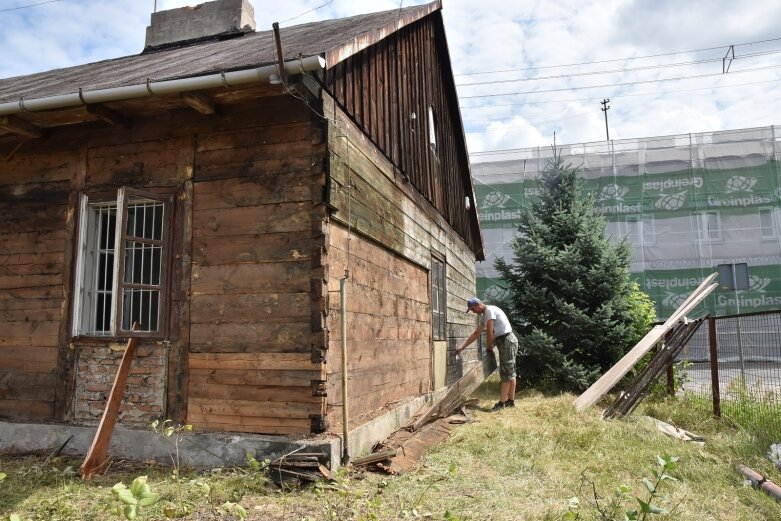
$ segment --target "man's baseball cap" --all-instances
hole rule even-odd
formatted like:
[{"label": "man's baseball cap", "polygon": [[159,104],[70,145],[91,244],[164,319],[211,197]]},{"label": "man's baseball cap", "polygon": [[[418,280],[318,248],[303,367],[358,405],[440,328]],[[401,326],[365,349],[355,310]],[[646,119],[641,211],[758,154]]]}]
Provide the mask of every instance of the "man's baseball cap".
[{"label": "man's baseball cap", "polygon": [[473,307],[477,305],[482,304],[481,300],[475,297],[473,297],[467,300],[467,311],[470,311]]}]

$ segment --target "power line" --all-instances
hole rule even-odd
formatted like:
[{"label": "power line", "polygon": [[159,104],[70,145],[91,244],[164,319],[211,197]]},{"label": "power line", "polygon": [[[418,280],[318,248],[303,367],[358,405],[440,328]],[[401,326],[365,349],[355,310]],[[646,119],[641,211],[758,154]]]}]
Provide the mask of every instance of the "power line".
[{"label": "power line", "polygon": [[[715,47],[673,52],[642,56],[618,58],[614,59],[586,62],[566,64],[542,66],[537,67],[514,69],[475,72],[455,74],[454,76],[462,76],[499,73],[528,71],[552,68],[571,67],[575,66],[608,63],[659,57],[669,56],[688,53],[699,52],[714,50],[722,50],[731,46],[728,44]],[[758,41],[734,44],[734,47],[744,46],[777,41],[781,41],[781,37],[768,39]]]},{"label": "power line", "polygon": [[326,6],[333,2],[335,0],[328,0],[328,1],[321,5],[317,7],[311,9],[298,15],[279,22],[280,24],[283,23],[299,18],[309,13],[313,12]]},{"label": "power line", "polygon": [[[640,67],[573,73],[557,75],[526,78],[521,78],[456,84],[457,87],[522,82],[529,81],[555,79],[595,75],[609,74],[630,72],[673,67],[696,65],[715,62],[722,62],[724,58],[713,58],[694,61],[652,65]],[[734,59],[760,56],[777,53],[781,52],[781,49],[774,50],[755,53],[735,57]]]},{"label": "power line", "polygon": [[24,9],[42,5],[62,1],[60,0],[50,0],[46,1],[12,8],[0,9],[0,12],[5,12]]},{"label": "power line", "polygon": [[[781,78],[777,79],[728,85],[724,85],[667,91],[658,92],[640,93],[621,95],[613,95],[612,98],[640,97],[645,96],[662,96],[672,94],[693,92],[696,91],[756,85],[781,81]],[[488,104],[461,106],[460,110],[469,109],[519,106],[554,103],[565,103],[581,101],[592,101],[599,100],[599,97],[590,97],[588,98],[581,98],[561,100],[533,101],[518,103],[496,104]]]},{"label": "power line", "polygon": [[[723,73],[713,73],[672,78],[666,78],[650,80],[641,80],[630,82],[589,86],[560,88],[532,91],[517,92],[509,93],[499,93],[478,95],[466,96],[459,96],[460,99],[484,98],[493,97],[523,95],[588,89],[601,88],[610,88],[662,82],[667,81],[677,81],[717,76],[723,76]],[[761,67],[730,72],[734,74],[759,71],[773,69],[781,67],[781,65],[773,65],[775,66]]]}]

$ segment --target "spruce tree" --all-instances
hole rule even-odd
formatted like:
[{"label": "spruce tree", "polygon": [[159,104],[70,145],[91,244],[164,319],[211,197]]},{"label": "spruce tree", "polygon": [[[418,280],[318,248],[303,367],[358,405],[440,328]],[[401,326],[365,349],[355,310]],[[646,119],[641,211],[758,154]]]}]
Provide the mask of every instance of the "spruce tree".
[{"label": "spruce tree", "polygon": [[509,312],[521,347],[518,359],[519,384],[545,389],[581,392],[618,361],[637,340],[630,298],[633,292],[629,274],[630,248],[626,241],[612,242],[605,234],[606,221],[602,216],[595,214],[593,197],[585,192],[579,170],[568,164],[554,151],[539,180],[540,196],[521,217],[517,235],[512,244],[513,262],[497,259],[495,265],[510,290]]}]

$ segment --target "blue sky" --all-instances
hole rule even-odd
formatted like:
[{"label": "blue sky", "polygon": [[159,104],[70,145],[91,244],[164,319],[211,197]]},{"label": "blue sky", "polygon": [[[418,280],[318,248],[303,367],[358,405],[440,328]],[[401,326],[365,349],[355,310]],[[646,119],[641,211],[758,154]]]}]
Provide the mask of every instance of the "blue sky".
[{"label": "blue sky", "polygon": [[[605,140],[605,123],[600,101],[610,97],[608,116],[611,139],[616,139],[763,126],[781,123],[781,0],[705,0],[682,2],[675,0],[479,0],[443,0],[443,12],[470,152],[549,145],[555,131],[558,144]],[[0,0],[0,79],[141,52],[154,0],[60,0],[15,10],[47,0]],[[418,0],[290,0],[275,2],[254,0],[257,29],[267,30],[275,20],[284,26],[424,3]],[[157,10],[193,5],[198,1],[157,0]],[[729,74],[722,74],[722,59],[735,46]]]}]

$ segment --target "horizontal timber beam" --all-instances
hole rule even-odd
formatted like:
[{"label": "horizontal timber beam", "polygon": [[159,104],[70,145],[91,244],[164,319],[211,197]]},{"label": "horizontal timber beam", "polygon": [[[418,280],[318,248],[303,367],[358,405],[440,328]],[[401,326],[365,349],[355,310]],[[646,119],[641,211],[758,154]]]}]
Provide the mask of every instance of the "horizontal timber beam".
[{"label": "horizontal timber beam", "polygon": [[5,116],[0,116],[0,127],[15,134],[29,138],[40,138],[44,136],[44,130],[33,124],[17,117],[9,115]]}]

